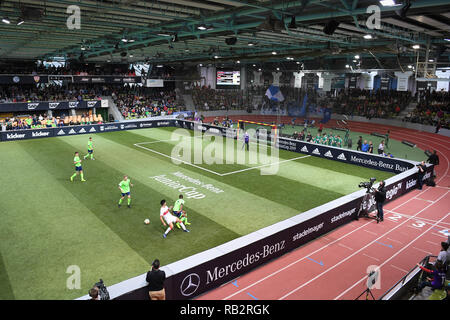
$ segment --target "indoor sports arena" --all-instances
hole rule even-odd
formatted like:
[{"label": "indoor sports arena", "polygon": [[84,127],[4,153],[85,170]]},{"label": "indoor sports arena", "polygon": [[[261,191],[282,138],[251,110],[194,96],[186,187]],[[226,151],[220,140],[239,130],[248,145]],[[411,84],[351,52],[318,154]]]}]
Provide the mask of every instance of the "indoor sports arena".
[{"label": "indoor sports arena", "polygon": [[[145,300],[174,317],[253,315],[273,320],[279,310],[301,301],[414,300],[449,300],[450,258],[450,0],[204,0],[76,0],[0,0],[0,174],[3,187],[0,209],[0,300]],[[169,309],[155,300],[170,300],[176,307]]]}]

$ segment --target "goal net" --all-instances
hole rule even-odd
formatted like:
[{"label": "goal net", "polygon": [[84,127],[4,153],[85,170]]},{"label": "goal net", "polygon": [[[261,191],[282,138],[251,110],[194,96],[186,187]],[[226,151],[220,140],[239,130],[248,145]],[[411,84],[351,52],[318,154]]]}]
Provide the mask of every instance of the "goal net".
[{"label": "goal net", "polygon": [[248,133],[250,137],[255,141],[260,142],[258,141],[263,141],[268,144],[271,144],[272,140],[273,142],[277,141],[278,133],[279,129],[278,129],[277,125],[258,122],[243,120],[238,120],[237,125],[237,139],[239,140],[243,139],[245,133]]}]

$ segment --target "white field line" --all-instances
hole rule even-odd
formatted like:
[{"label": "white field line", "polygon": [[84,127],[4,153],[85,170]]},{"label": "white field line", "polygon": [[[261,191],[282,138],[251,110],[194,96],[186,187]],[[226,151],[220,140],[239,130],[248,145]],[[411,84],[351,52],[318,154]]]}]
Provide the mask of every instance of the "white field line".
[{"label": "white field line", "polygon": [[351,231],[343,235],[339,238],[304,256],[277,270],[245,287],[241,289],[222,299],[223,300],[227,300],[240,293],[264,281],[285,270],[316,253],[319,252],[324,249],[327,248],[343,239],[355,232],[361,229],[374,222],[375,221],[370,221]]},{"label": "white field line", "polygon": [[276,165],[287,162],[292,161],[293,161],[305,158],[310,157],[310,155],[305,155],[307,156],[295,157],[297,158],[288,159],[280,161],[274,163],[270,163],[258,166],[246,168],[241,170],[235,170],[237,171],[228,172],[221,175],[224,176],[242,172],[246,171],[260,168],[268,166]]},{"label": "white field line", "polygon": [[[334,269],[343,263],[367,248],[374,243],[403,225],[412,218],[408,218],[408,219],[404,221],[398,225],[388,231],[361,248],[332,266],[315,277],[311,279],[303,284],[292,290],[278,299],[278,300],[282,300],[301,289],[310,283],[321,277],[325,274]],[[415,215],[418,215],[426,209],[434,204],[430,204],[430,205],[416,213]],[[337,299],[344,294],[353,287],[352,286],[336,298]],[[403,251],[407,246],[401,250],[397,252],[397,254]],[[448,194],[447,193],[442,196],[436,202]],[[361,281],[359,281],[353,285],[355,286],[358,283]],[[391,259],[387,259],[385,263],[389,261]],[[366,276],[363,280],[368,277]]]},{"label": "white field line", "polygon": [[[382,263],[383,264],[379,265],[380,268],[384,265],[390,261],[402,252],[412,244],[422,237],[434,227],[436,225],[433,225],[430,227],[425,231],[420,234],[414,239],[410,241],[407,245],[402,248],[389,258]],[[345,294],[367,278],[367,276],[363,277],[363,278],[356,282],[350,287],[341,293],[341,294],[334,298],[334,300],[336,300],[343,296]],[[438,221],[437,222],[436,224],[440,223],[443,220],[448,216],[450,215],[450,213],[448,213]],[[429,254],[433,254],[423,250],[415,247],[411,247],[413,248],[424,252]],[[430,206],[428,206],[417,213],[418,214],[433,205],[432,203]],[[440,197],[443,198],[447,193]]]},{"label": "white field line", "polygon": [[[437,223],[437,222],[438,221],[430,219],[421,217],[419,218],[413,218],[414,220],[428,224],[432,224]],[[386,212],[401,216],[408,218],[410,218],[413,216],[409,215],[403,214],[390,210],[385,210]],[[440,225],[436,225],[441,228],[445,229],[449,227],[450,225],[450,223],[446,222],[440,222]],[[447,225],[449,226],[442,226],[442,224]]]},{"label": "white field line", "polygon": [[215,175],[222,176],[222,174],[215,172],[215,171],[204,168],[191,163],[165,154],[154,150],[152,149],[141,146],[138,144],[133,144],[136,146],[143,149],[147,150],[165,157],[182,163],[189,165],[202,170],[215,174]]},{"label": "white field line", "polygon": [[[350,232],[345,234],[339,238],[321,247],[313,252],[306,255],[279,269],[274,272],[269,274],[247,286],[237,291],[222,299],[223,300],[227,300],[256,285],[257,285],[281,272],[282,272],[310,256],[322,250],[327,248],[332,245],[350,235],[354,232],[361,229],[366,232],[370,233],[374,235],[378,235],[379,234],[363,229],[363,227],[375,222],[371,221],[355,229]],[[411,198],[400,204],[391,210],[396,210],[405,204],[413,200],[416,197],[411,197]],[[379,239],[390,232],[387,232],[378,238]],[[419,194],[422,194],[426,190],[422,190]],[[326,240],[328,238],[322,237]],[[438,236],[443,236],[442,234]],[[404,235],[408,236],[407,234]]]},{"label": "white field line", "polygon": [[194,164],[190,162],[179,159],[146,147],[140,145],[145,144],[151,144],[160,142],[175,141],[177,140],[167,139],[169,140],[161,140],[149,142],[135,143],[134,146],[150,151],[168,158],[194,167],[214,174],[220,176],[225,176],[238,173],[247,171],[264,167],[276,165],[287,162],[301,159],[306,158],[311,156],[309,155],[302,156],[290,159],[282,160],[277,162],[260,165],[230,172],[223,173],[219,173],[214,171]]}]

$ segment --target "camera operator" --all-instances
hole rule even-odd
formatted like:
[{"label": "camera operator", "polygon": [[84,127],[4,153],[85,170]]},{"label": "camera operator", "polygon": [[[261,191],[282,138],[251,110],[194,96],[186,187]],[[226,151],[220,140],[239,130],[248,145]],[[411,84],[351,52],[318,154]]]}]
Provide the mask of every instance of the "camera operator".
[{"label": "camera operator", "polygon": [[426,167],[425,163],[423,160],[418,166],[417,164],[418,170],[418,185],[419,190],[422,190],[423,182],[423,178],[425,173]]},{"label": "camera operator", "polygon": [[100,297],[99,292],[99,288],[95,286],[94,287],[90,289],[89,294],[89,296],[92,298],[89,300],[101,300]]},{"label": "camera operator", "polygon": [[386,197],[386,193],[385,182],[381,181],[378,187],[375,191],[374,195],[377,209],[377,223],[384,220],[383,205],[385,201]]},{"label": "camera operator", "polygon": [[165,271],[159,270],[160,266],[160,261],[157,259],[155,259],[152,264],[152,269],[148,272],[146,276],[146,281],[150,284],[148,285],[150,300],[165,300],[165,295],[164,282],[166,278]]},{"label": "camera operator", "polygon": [[437,165],[439,165],[439,158],[435,149],[432,154],[431,154],[427,160],[427,162],[434,165],[433,170],[433,178],[436,178],[436,172],[435,170]]}]

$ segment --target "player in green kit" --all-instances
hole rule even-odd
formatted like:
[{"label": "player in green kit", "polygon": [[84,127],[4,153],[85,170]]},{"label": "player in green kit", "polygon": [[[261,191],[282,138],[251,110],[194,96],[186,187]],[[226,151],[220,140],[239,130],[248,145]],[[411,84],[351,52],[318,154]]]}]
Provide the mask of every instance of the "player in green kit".
[{"label": "player in green kit", "polygon": [[119,188],[121,192],[122,195],[120,201],[119,199],[118,207],[120,208],[124,198],[125,198],[126,195],[128,197],[127,202],[128,208],[131,208],[131,202],[130,187],[133,187],[133,184],[131,184],[131,180],[130,179],[129,180],[127,175],[125,175],[123,179],[119,184]]},{"label": "player in green kit", "polygon": [[341,135],[338,135],[336,141],[336,145],[337,147],[342,148],[342,145],[343,141],[341,137],[339,136]]},{"label": "player in green kit", "polygon": [[388,148],[389,148],[388,143],[389,145],[389,140],[390,130],[387,130],[387,133],[385,135],[385,147]]},{"label": "player in green kit", "polygon": [[328,138],[328,146],[333,146],[335,139],[331,133]]},{"label": "player in green kit", "polygon": [[321,140],[321,144],[326,145],[327,143],[328,138],[326,134],[327,133],[324,133],[322,138]]},{"label": "player in green kit", "polygon": [[321,140],[321,135],[318,133],[316,137],[314,138],[313,142],[317,144],[320,144]]},{"label": "player in green kit", "polygon": [[90,156],[91,160],[96,160],[93,157],[93,144],[92,137],[90,137],[88,141],[88,154],[85,155],[84,158],[85,159]]},{"label": "player in green kit", "polygon": [[346,132],[344,139],[344,145],[346,146],[348,145],[349,135],[349,130],[347,127]]},{"label": "player in green kit", "polygon": [[[179,198],[175,203],[173,207],[173,213],[176,217],[180,219],[180,221],[186,225],[190,225],[190,224],[187,220],[187,214],[183,209],[184,204],[183,195],[179,195]],[[180,224],[178,221],[176,224],[178,228],[180,228]]]},{"label": "player in green kit", "polygon": [[73,161],[75,166],[75,172],[70,178],[70,179],[73,183],[74,176],[75,177],[79,174],[80,174],[82,183],[83,182],[87,180],[84,179],[83,170],[81,164],[81,160],[78,152],[75,152],[75,156]]}]

